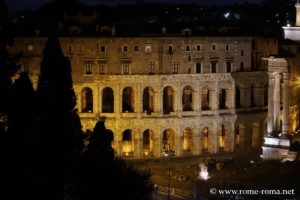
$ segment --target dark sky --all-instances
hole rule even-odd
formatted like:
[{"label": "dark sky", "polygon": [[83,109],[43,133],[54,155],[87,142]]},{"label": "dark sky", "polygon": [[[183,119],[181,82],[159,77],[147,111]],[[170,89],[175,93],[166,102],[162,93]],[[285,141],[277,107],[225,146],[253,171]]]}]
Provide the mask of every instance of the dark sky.
[{"label": "dark sky", "polygon": [[[6,2],[10,10],[29,9],[35,9],[47,2],[49,2],[52,0],[6,0]],[[220,5],[221,4],[225,4],[235,2],[243,2],[240,0],[143,0],[147,3],[155,2],[170,3],[186,3],[207,4],[216,4]],[[135,0],[79,0],[83,3],[88,5],[101,4],[116,4],[120,3],[121,4],[130,3],[134,3],[137,1]],[[245,0],[251,3],[257,3],[261,1],[262,0]]]}]

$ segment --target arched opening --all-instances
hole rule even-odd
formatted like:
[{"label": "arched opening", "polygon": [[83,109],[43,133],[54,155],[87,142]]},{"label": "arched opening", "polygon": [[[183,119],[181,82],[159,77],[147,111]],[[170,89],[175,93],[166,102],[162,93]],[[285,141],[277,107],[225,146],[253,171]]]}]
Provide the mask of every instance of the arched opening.
[{"label": "arched opening", "polygon": [[91,89],[87,87],[83,89],[82,88],[81,95],[82,107],[81,111],[84,113],[89,113],[93,112],[93,94],[92,89]]},{"label": "arched opening", "polygon": [[105,113],[113,113],[114,111],[114,97],[113,90],[111,88],[107,87],[103,89],[102,94],[102,112]]},{"label": "arched opening", "polygon": [[163,147],[163,152],[169,153],[168,152],[169,150],[174,152],[174,140],[175,134],[173,130],[171,129],[166,129],[165,131],[164,129],[163,136],[163,143],[162,141]]},{"label": "arched opening", "polygon": [[222,124],[221,129],[219,135],[219,146],[220,150],[223,150],[225,145],[225,141],[226,129],[224,124]]},{"label": "arched opening", "polygon": [[193,98],[193,92],[191,87],[190,86],[186,86],[185,88],[184,86],[182,97],[182,103],[183,111],[193,111],[193,104],[192,106]]},{"label": "arched opening", "polygon": [[208,87],[203,87],[202,91],[201,100],[201,109],[204,110],[209,110],[210,108],[210,103],[209,105],[210,98],[209,100],[210,92]]},{"label": "arched opening", "polygon": [[122,95],[122,112],[134,112],[134,96],[132,88],[128,87],[124,88]]},{"label": "arched opening", "polygon": [[185,128],[183,132],[183,136],[182,143],[183,152],[186,154],[190,154],[191,152],[191,150],[193,146],[193,140],[192,142],[193,135],[192,130],[189,128]]},{"label": "arched opening", "polygon": [[132,156],[133,154],[133,148],[132,131],[129,129],[128,129],[124,131],[122,135],[122,154],[126,156]]},{"label": "arched opening", "polygon": [[150,113],[154,112],[154,93],[152,88],[150,87],[146,87],[143,92],[143,111],[147,113],[148,114],[152,114]]},{"label": "arched opening", "polygon": [[226,89],[221,89],[219,93],[219,109],[226,109],[227,108],[226,105],[226,92],[227,94]]},{"label": "arched opening", "polygon": [[264,88],[264,106],[267,106],[268,104],[268,85],[265,85]]},{"label": "arched opening", "polygon": [[237,126],[235,130],[235,146],[238,147],[239,147],[240,143],[240,138],[239,127]]},{"label": "arched opening", "polygon": [[152,130],[148,129],[143,132],[143,146],[144,156],[149,156],[153,154],[153,149],[154,145],[153,134]]},{"label": "arched opening", "polygon": [[241,107],[240,100],[240,90],[238,86],[236,89],[235,102],[236,108],[240,108]]},{"label": "arched opening", "polygon": [[208,150],[208,139],[209,131],[208,127],[206,127],[202,129],[202,134],[201,132],[202,140],[202,150],[203,152],[207,152]]},{"label": "arched opening", "polygon": [[254,87],[252,84],[250,91],[250,97],[251,95],[250,100],[250,106],[253,107],[255,106],[255,102],[254,91]]},{"label": "arched opening", "polygon": [[163,94],[163,113],[166,114],[170,114],[170,112],[174,112],[174,91],[171,86],[170,88],[169,86],[165,88],[164,87]]}]

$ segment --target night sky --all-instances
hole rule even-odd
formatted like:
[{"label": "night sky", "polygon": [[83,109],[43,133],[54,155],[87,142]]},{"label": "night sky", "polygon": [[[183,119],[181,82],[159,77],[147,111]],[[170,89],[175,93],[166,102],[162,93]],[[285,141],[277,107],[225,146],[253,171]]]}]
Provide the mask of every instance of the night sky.
[{"label": "night sky", "polygon": [[[31,9],[35,9],[47,2],[49,2],[52,0],[6,0],[6,2],[10,10]],[[217,5],[230,3],[235,2],[242,2],[239,0],[145,0],[146,3],[156,2],[169,3],[186,3],[207,4],[217,4]],[[81,2],[88,5],[101,4],[123,4],[134,3],[137,1],[135,0],[81,0]],[[246,0],[250,3],[257,3],[261,1],[262,0]]]}]

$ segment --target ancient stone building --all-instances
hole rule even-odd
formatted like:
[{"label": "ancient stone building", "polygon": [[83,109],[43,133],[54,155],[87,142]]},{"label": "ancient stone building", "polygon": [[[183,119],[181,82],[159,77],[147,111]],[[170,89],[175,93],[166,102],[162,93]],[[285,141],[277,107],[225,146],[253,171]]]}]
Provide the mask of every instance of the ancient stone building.
[{"label": "ancient stone building", "polygon": [[[64,54],[71,60],[74,86],[77,97],[77,105],[84,130],[92,129],[98,120],[104,120],[114,139],[113,146],[120,156],[137,158],[154,157],[158,158],[164,156],[168,148],[177,156],[199,155],[206,153],[212,153],[242,151],[260,147],[267,132],[268,78],[268,74],[260,58],[264,56],[268,56],[277,50],[277,40],[246,37],[203,37],[184,34],[175,36],[145,37],[59,37]],[[9,49],[13,52],[23,51],[22,70],[27,71],[36,85],[39,72],[39,67],[46,38],[38,37],[30,38],[16,38],[14,47]],[[269,49],[265,44],[276,46]]]}]

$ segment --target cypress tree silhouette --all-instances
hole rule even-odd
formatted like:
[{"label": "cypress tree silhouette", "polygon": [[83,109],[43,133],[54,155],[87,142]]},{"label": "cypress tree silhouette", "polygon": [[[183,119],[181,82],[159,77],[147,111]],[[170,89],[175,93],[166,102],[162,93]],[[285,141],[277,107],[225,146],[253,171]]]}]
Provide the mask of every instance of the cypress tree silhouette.
[{"label": "cypress tree silhouette", "polygon": [[6,196],[13,192],[13,179],[11,179],[11,174],[15,172],[10,168],[13,166],[12,161],[14,158],[11,150],[11,146],[14,142],[11,137],[8,133],[9,121],[9,112],[12,106],[11,101],[12,78],[15,74],[19,66],[16,64],[18,56],[12,57],[8,52],[6,48],[8,45],[12,44],[12,36],[10,33],[10,26],[8,18],[8,13],[6,3],[2,0],[0,0],[0,155],[1,163],[7,163],[0,166],[0,183],[2,187],[0,195],[0,199],[10,199]]},{"label": "cypress tree silhouette", "polygon": [[99,121],[96,125],[91,136],[87,151],[86,152],[81,161],[80,169],[77,174],[79,174],[76,191],[78,191],[78,196],[80,200],[112,199],[146,200],[151,199],[152,189],[152,184],[150,180],[150,173],[146,171],[138,171],[131,166],[128,165],[121,159],[114,157],[114,151],[111,146],[112,137],[109,134],[105,127],[104,122]]},{"label": "cypress tree silhouette", "polygon": [[[11,143],[10,144],[10,154],[11,158],[10,167],[11,176],[10,174],[11,186],[12,190],[22,191],[22,198],[29,197],[31,196],[29,194],[34,192],[32,189],[30,182],[32,175],[30,172],[32,168],[31,167],[31,163],[32,158],[30,156],[34,150],[32,150],[30,142],[35,128],[36,122],[36,95],[32,83],[30,79],[26,73],[21,73],[19,78],[13,83],[11,95],[11,100],[12,106],[9,112],[9,126],[8,133],[10,136]],[[12,192],[10,196],[14,195],[15,199],[21,193]]]},{"label": "cypress tree silhouette", "polygon": [[39,153],[38,155],[42,161],[36,164],[39,166],[42,183],[40,189],[42,197],[53,200],[62,199],[64,192],[64,185],[71,181],[72,173],[72,169],[74,161],[81,150],[81,125],[75,108],[76,104],[76,100],[71,74],[71,66],[69,60],[64,56],[60,47],[60,43],[55,36],[49,37],[44,50],[37,90],[38,102],[38,114],[37,137]]}]

